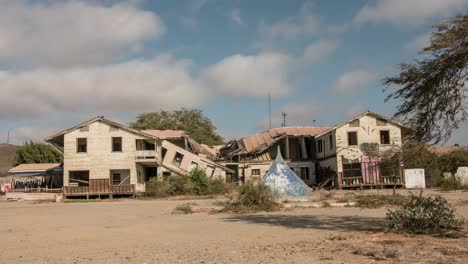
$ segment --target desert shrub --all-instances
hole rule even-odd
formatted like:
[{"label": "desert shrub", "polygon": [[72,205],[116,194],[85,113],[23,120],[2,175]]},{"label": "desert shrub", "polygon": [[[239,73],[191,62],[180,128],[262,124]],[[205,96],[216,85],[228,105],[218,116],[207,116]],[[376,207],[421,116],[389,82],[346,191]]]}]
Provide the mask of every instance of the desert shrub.
[{"label": "desert shrub", "polygon": [[176,206],[173,212],[174,213],[188,214],[192,214],[193,212],[193,210],[190,204],[184,204]]},{"label": "desert shrub", "polygon": [[387,230],[390,231],[414,234],[427,234],[442,233],[445,231],[458,231],[462,229],[464,224],[464,219],[456,219],[455,211],[444,198],[439,195],[432,197],[428,196],[424,197],[421,192],[420,196],[414,195],[410,195],[410,200],[397,209],[396,210],[387,212],[386,218],[387,222]]},{"label": "desert shrub", "polygon": [[440,167],[443,172],[450,172],[454,175],[457,171],[458,167],[468,166],[468,153],[462,152],[452,152],[454,153],[450,153],[440,156],[438,162]]},{"label": "desert shrub", "polygon": [[232,201],[226,205],[223,211],[226,211],[238,213],[245,213],[261,211],[274,211],[279,209],[280,207],[276,200],[277,196],[273,192],[270,187],[260,182],[260,183],[255,184],[252,182],[247,182],[239,188],[239,195]]},{"label": "desert shrub", "polygon": [[157,197],[165,197],[171,195],[171,186],[168,180],[159,180],[156,178],[152,178],[151,180],[146,183],[146,193],[148,196]]},{"label": "desert shrub", "polygon": [[383,206],[392,205],[390,206],[400,205],[404,204],[409,198],[407,196],[403,196],[398,194],[394,195],[385,195],[375,194],[372,194],[368,195],[356,195],[354,199],[359,207],[370,208],[378,208]]},{"label": "desert shrub", "polygon": [[209,180],[205,172],[204,171],[197,168],[191,171],[188,176],[190,178],[193,185],[193,190],[195,194],[200,195],[204,195],[208,194],[208,190]]},{"label": "desert shrub", "polygon": [[441,190],[445,191],[449,191],[458,190],[468,189],[468,186],[462,184],[460,180],[458,178],[454,177],[451,177],[447,178],[443,178],[438,182],[438,186]]},{"label": "desert shrub", "polygon": [[177,176],[172,176],[168,178],[169,183],[170,187],[170,194],[173,195],[184,195],[193,193],[193,186],[192,182],[189,177],[181,175],[175,175]]},{"label": "desert shrub", "polygon": [[209,179],[208,181],[207,190],[207,194],[222,194],[228,192],[228,188],[229,189],[226,183],[221,179]]}]

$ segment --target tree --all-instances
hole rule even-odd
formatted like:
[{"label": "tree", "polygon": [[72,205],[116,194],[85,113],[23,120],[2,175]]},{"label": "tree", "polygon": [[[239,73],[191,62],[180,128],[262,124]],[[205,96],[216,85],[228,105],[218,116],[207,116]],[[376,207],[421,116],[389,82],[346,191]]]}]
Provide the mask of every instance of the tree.
[{"label": "tree", "polygon": [[138,129],[164,129],[183,130],[194,139],[200,143],[203,143],[209,145],[218,145],[223,143],[222,137],[216,133],[216,128],[210,119],[204,115],[201,110],[195,109],[188,109],[182,108],[181,110],[144,113],[137,116],[137,121],[129,123],[131,128]]},{"label": "tree", "polygon": [[400,73],[395,76],[386,78],[382,81],[387,87],[386,92],[392,84],[400,87],[389,93],[386,100],[394,99],[401,102],[395,116],[400,117],[413,128],[412,133],[414,139],[424,142],[436,144],[447,141],[451,135],[468,116],[466,109],[467,103],[467,84],[468,38],[468,15],[459,15],[441,24],[435,26],[436,30],[431,37],[430,45],[419,52],[425,57],[412,64],[403,63],[399,65]]},{"label": "tree", "polygon": [[14,161],[14,166],[24,163],[62,163],[62,156],[60,153],[53,149],[48,145],[42,143],[38,143],[31,141],[21,146],[17,149],[16,154]]}]

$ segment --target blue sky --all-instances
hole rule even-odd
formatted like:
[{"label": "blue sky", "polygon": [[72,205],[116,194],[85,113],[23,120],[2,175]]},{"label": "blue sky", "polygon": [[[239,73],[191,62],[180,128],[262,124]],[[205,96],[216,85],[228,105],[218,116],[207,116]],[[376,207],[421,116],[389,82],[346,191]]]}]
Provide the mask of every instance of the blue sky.
[{"label": "blue sky", "polygon": [[[432,0],[272,1],[247,1],[197,0],[175,1],[10,1],[0,0],[0,130],[0,142],[6,141],[6,134],[10,129],[12,143],[19,144],[29,139],[39,140],[52,133],[99,115],[124,123],[132,121],[138,113],[185,107],[199,108],[213,120],[219,131],[227,140],[259,132],[268,128],[268,113],[267,96],[271,93],[273,127],[281,126],[281,112],[287,112],[287,125],[330,125],[338,123],[362,111],[370,110],[391,116],[395,110],[396,102],[384,103],[385,96],[381,82],[382,78],[397,73],[396,64],[417,59],[419,50],[428,43],[432,25],[468,10],[468,0]],[[448,143],[465,143],[468,138],[466,123]]]}]

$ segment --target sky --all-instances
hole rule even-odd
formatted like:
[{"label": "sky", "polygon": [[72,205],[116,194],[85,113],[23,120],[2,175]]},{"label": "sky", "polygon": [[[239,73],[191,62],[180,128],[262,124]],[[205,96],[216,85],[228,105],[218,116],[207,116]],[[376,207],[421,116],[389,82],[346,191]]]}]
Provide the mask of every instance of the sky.
[{"label": "sky", "polygon": [[[421,56],[418,51],[428,44],[433,25],[441,22],[454,15],[468,12],[468,0],[330,0],[326,1],[272,0],[182,0],[78,1],[0,0],[0,142],[6,142],[10,130],[10,143],[20,144],[28,140],[40,141],[47,136],[99,115],[121,123],[133,121],[139,113],[184,108],[198,108],[213,121],[219,132],[226,140],[242,137],[269,129],[268,106],[268,94],[271,98],[272,127],[280,127],[282,122],[282,112],[286,113],[286,125],[327,126],[339,123],[361,112],[371,110],[392,117],[398,102],[392,101],[386,103],[382,78],[398,74],[398,63],[413,61]],[[466,144],[468,140],[468,123],[464,123],[447,144]]]}]

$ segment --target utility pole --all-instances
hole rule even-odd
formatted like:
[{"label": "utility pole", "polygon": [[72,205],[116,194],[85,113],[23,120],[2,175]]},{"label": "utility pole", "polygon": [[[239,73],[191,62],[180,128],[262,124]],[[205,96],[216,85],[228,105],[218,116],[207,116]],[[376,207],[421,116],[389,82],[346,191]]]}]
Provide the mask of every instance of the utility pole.
[{"label": "utility pole", "polygon": [[7,144],[9,144],[10,140],[10,130],[8,130],[7,133]]},{"label": "utility pole", "polygon": [[268,100],[269,116],[269,129],[273,128],[272,127],[271,114],[271,95],[269,91],[268,96]]},{"label": "utility pole", "polygon": [[286,119],[287,113],[286,112],[282,112],[283,120],[282,126],[285,127],[286,127]]}]

